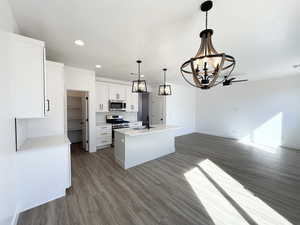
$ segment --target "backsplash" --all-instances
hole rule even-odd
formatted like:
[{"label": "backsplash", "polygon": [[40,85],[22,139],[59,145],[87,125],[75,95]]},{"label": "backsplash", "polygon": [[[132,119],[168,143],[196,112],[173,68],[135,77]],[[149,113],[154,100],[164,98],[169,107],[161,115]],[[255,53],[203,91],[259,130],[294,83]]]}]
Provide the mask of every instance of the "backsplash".
[{"label": "backsplash", "polygon": [[106,121],[106,115],[119,115],[123,116],[124,120],[133,121],[137,121],[137,113],[135,112],[109,112],[105,113],[96,113],[96,121],[98,122],[102,122]]}]

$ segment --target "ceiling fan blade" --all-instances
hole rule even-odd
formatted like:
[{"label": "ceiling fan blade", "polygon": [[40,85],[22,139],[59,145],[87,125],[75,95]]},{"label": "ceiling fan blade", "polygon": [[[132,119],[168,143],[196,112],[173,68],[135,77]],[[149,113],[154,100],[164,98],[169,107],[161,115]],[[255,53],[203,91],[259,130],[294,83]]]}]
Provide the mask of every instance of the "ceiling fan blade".
[{"label": "ceiling fan blade", "polygon": [[236,77],[235,77],[228,79],[228,81],[232,81],[236,79]]},{"label": "ceiling fan blade", "polygon": [[231,82],[245,82],[249,80],[247,79],[243,79],[245,80],[236,80]]}]

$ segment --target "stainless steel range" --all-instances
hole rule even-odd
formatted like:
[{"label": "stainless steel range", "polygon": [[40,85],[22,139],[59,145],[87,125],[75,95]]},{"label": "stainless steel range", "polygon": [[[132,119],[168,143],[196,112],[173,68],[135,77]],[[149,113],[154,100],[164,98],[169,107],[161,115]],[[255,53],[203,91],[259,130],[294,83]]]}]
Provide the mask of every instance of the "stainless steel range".
[{"label": "stainless steel range", "polygon": [[114,143],[114,130],[118,129],[129,128],[129,121],[124,120],[122,116],[118,115],[107,115],[106,118],[106,122],[112,124],[112,143]]}]

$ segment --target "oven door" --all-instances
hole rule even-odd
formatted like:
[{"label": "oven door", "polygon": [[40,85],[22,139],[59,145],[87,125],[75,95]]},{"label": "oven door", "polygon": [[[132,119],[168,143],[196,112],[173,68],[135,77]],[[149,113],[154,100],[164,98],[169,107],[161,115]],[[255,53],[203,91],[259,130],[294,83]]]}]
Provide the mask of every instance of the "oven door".
[{"label": "oven door", "polygon": [[126,111],[126,103],[122,101],[110,101],[109,104],[109,111]]}]

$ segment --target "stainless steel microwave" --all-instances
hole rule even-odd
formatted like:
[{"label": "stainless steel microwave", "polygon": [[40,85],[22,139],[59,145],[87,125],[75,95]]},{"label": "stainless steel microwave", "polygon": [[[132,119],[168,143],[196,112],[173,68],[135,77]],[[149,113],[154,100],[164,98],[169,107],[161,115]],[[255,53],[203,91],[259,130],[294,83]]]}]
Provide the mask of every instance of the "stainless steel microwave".
[{"label": "stainless steel microwave", "polygon": [[121,100],[110,100],[109,103],[109,111],[126,111],[126,102]]}]

